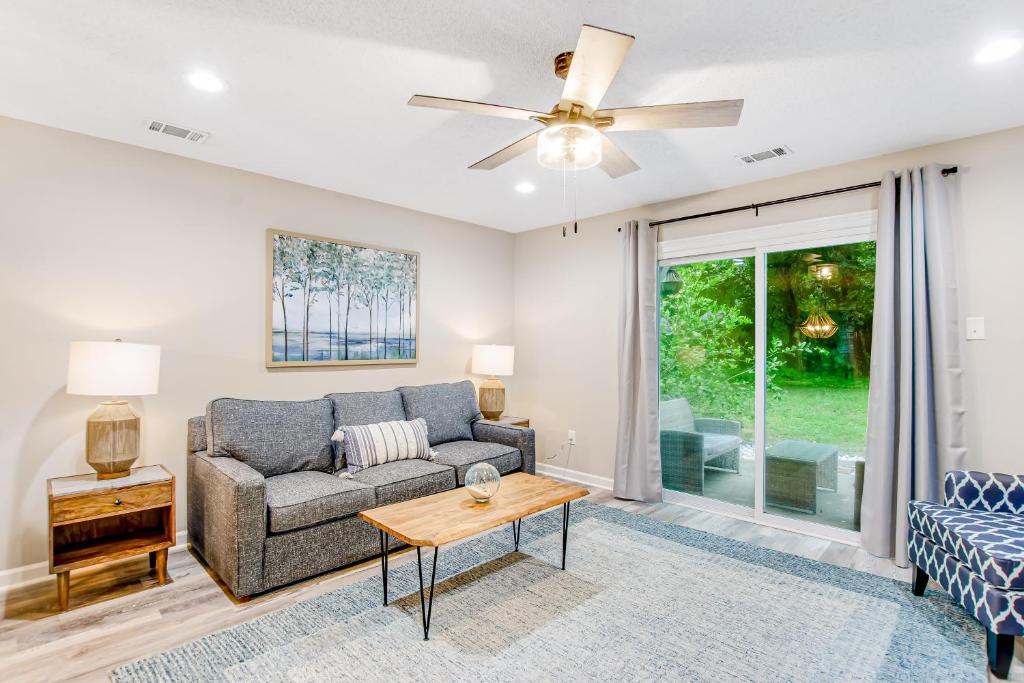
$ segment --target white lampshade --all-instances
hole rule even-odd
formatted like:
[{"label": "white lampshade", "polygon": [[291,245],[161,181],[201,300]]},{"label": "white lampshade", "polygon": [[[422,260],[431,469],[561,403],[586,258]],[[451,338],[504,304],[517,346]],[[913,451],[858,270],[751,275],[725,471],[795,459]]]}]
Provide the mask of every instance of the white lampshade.
[{"label": "white lampshade", "polygon": [[493,376],[509,376],[513,375],[514,353],[514,346],[504,345],[474,345],[472,356],[472,373]]},{"label": "white lampshade", "polygon": [[160,345],[126,343],[118,341],[108,342],[78,341],[71,343],[70,348],[67,384],[67,393],[71,394],[121,397],[157,394],[158,387],[160,356]]}]

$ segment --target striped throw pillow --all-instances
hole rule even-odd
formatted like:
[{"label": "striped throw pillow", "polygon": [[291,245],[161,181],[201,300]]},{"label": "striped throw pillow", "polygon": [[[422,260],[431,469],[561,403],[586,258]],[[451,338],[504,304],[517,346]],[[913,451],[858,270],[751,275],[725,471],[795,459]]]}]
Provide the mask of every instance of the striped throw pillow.
[{"label": "striped throw pillow", "polygon": [[429,460],[434,460],[434,452],[430,449],[426,422],[422,417],[412,421],[394,421],[363,425],[343,426],[336,430],[331,439],[342,443],[349,475],[376,465],[399,460],[419,458]]}]

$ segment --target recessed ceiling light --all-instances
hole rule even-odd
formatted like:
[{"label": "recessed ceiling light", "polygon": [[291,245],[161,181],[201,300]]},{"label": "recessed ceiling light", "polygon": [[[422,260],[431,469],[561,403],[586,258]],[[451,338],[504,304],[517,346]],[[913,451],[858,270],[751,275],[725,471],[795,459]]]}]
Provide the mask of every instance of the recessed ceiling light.
[{"label": "recessed ceiling light", "polygon": [[976,63],[983,64],[993,63],[1005,60],[1011,57],[1021,50],[1023,44],[1020,40],[1009,38],[1004,38],[991,41],[985,45],[976,53],[974,58]]},{"label": "recessed ceiling light", "polygon": [[530,182],[520,182],[515,186],[515,190],[520,193],[527,194],[534,192],[536,188],[535,185]]},{"label": "recessed ceiling light", "polygon": [[196,71],[187,75],[186,79],[190,85],[200,90],[213,93],[222,91],[225,87],[224,82],[212,73],[205,71]]}]

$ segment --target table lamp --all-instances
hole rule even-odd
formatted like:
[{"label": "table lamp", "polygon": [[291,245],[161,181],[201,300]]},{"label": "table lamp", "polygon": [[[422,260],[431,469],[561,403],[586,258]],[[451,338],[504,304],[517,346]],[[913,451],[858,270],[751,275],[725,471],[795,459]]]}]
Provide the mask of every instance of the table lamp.
[{"label": "table lamp", "polygon": [[157,394],[159,373],[160,345],[124,343],[119,339],[112,342],[77,341],[70,344],[67,385],[67,393],[79,395],[109,396],[110,400],[102,402],[87,420],[86,437],[86,461],[96,470],[98,479],[110,479],[129,475],[132,463],[139,457],[140,429],[140,418],[121,397]]},{"label": "table lamp", "polygon": [[505,407],[505,386],[496,376],[509,376],[513,375],[514,347],[505,345],[474,345],[472,355],[472,366],[471,371],[475,374],[487,375],[488,379],[481,384],[479,390],[479,403],[481,412],[486,419],[495,420],[499,419]]}]

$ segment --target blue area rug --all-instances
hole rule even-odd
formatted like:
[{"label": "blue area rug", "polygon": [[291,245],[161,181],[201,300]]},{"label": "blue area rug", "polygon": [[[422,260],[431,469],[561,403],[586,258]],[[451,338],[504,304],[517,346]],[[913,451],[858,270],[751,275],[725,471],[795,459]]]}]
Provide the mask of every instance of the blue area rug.
[{"label": "blue area rug", "polygon": [[390,571],[391,605],[382,607],[379,574],[117,669],[111,675],[116,682],[158,681],[515,680],[657,681],[985,681],[984,630],[940,592],[916,599],[905,583],[798,557],[584,501],[573,506],[567,572],[557,569],[561,548],[561,510],[528,518],[523,522],[521,552],[513,553],[509,527],[441,550],[430,641],[423,642],[415,561]]}]

